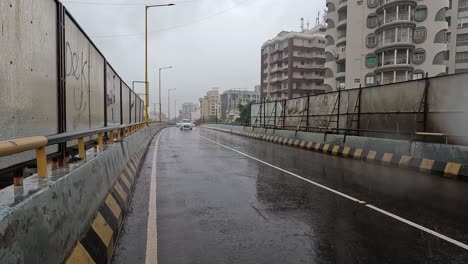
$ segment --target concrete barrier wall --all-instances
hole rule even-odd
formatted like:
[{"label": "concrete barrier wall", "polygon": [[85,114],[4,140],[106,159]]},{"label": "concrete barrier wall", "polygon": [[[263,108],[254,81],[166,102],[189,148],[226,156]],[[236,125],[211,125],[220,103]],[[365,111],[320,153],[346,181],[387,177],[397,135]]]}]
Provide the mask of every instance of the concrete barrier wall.
[{"label": "concrete barrier wall", "polygon": [[[339,133],[345,134],[345,129],[359,129],[368,131],[360,131],[360,136],[408,140],[413,137],[414,132],[426,132],[443,133],[449,135],[450,143],[461,145],[468,145],[468,137],[465,133],[468,129],[468,94],[465,87],[468,77],[468,73],[461,73],[405,82],[355,89],[350,89],[273,102],[262,102],[251,105],[251,125],[258,127],[275,127],[294,130],[298,127],[307,127],[319,132],[327,128],[331,129],[340,128]],[[434,137],[430,141],[441,143],[446,138]]]},{"label": "concrete barrier wall", "polygon": [[245,131],[288,138],[327,144],[345,146],[353,148],[368,149],[375,150],[380,152],[397,153],[405,155],[410,155],[416,158],[436,160],[443,162],[455,162],[463,164],[468,164],[468,146],[453,145],[421,142],[413,142],[405,140],[399,140],[365,137],[347,136],[344,144],[344,135],[336,135],[332,134],[328,135],[324,141],[324,134],[311,132],[298,132],[286,130],[277,130],[269,129],[227,125],[219,125],[211,124],[207,126],[239,131]]},{"label": "concrete barrier wall", "polygon": [[[60,175],[52,175],[48,180],[40,180],[35,176],[25,179],[23,187],[9,187],[0,191],[0,263],[63,263],[83,235],[89,228],[101,205],[108,194],[114,187],[126,166],[135,154],[141,155],[143,149],[145,150],[155,134],[162,129],[162,126],[152,126],[143,129],[127,137],[123,141],[109,146],[105,151],[83,164],[70,164],[70,173],[65,172]],[[108,256],[110,252],[102,252]]]}]

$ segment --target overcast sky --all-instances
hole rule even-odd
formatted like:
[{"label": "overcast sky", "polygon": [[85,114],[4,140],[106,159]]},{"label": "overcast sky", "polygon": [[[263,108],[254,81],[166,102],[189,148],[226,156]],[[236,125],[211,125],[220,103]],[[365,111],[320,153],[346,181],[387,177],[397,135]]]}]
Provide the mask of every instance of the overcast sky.
[{"label": "overcast sky", "polygon": [[[175,0],[176,6],[149,9],[149,62],[150,106],[157,101],[157,68],[172,65],[173,69],[163,71],[162,86],[163,112],[167,112],[167,89],[176,88],[171,99],[173,108],[175,98],[179,105],[183,102],[195,102],[213,87],[219,87],[221,92],[232,88],[246,88],[251,89],[260,83],[260,48],[263,42],[274,37],[282,30],[292,31],[300,31],[300,18],[310,19],[311,28],[314,24],[319,11],[323,17],[326,0]],[[144,3],[163,4],[172,1],[130,0],[61,0],[81,25],[122,78],[131,86],[131,81],[144,79]],[[136,89],[140,93],[144,92],[143,86]]]}]

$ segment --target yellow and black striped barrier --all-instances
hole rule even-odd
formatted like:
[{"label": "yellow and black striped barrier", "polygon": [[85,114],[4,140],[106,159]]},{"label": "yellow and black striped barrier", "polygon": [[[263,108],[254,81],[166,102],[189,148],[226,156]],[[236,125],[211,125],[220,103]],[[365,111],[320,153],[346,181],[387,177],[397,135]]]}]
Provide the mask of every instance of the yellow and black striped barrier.
[{"label": "yellow and black striped barrier", "polygon": [[118,178],[102,203],[94,218],[90,224],[88,229],[80,240],[76,244],[73,250],[65,263],[67,264],[90,263],[109,263],[112,256],[117,238],[122,226],[122,222],[127,211],[129,202],[137,175],[141,164],[145,155],[146,150],[146,146],[142,146],[136,152],[132,159],[128,162]]},{"label": "yellow and black striped barrier", "polygon": [[278,136],[269,135],[252,132],[241,131],[210,127],[206,127],[210,129],[229,133],[253,138],[275,143],[299,148],[336,156],[356,159],[366,161],[376,162],[383,165],[395,166],[414,169],[419,171],[454,179],[468,178],[468,165],[454,162],[449,162],[418,158],[404,153],[391,153],[352,147],[307,141]]}]

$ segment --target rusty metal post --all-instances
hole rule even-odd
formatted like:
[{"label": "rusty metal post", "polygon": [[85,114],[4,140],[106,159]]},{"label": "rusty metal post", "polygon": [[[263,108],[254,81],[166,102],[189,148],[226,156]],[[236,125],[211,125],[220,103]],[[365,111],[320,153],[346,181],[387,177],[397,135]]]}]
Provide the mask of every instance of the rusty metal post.
[{"label": "rusty metal post", "polygon": [[104,144],[103,133],[98,133],[98,144],[99,152],[105,151],[104,150]]},{"label": "rusty metal post", "polygon": [[48,177],[47,166],[47,157],[45,147],[41,147],[36,149],[36,157],[37,169],[37,173],[39,178],[44,179]]},{"label": "rusty metal post", "polygon": [[121,129],[118,129],[117,132],[117,141],[121,141]]},{"label": "rusty metal post", "polygon": [[19,186],[23,186],[23,181],[24,177],[23,173],[23,169],[19,168],[17,168],[14,173],[13,180],[13,184],[15,187]]},{"label": "rusty metal post", "polygon": [[86,156],[86,152],[85,147],[84,138],[79,138],[78,141],[78,151],[79,157],[80,159],[84,159]]},{"label": "rusty metal post", "polygon": [[110,131],[109,132],[109,143],[112,144],[114,143],[114,131],[112,130]]}]

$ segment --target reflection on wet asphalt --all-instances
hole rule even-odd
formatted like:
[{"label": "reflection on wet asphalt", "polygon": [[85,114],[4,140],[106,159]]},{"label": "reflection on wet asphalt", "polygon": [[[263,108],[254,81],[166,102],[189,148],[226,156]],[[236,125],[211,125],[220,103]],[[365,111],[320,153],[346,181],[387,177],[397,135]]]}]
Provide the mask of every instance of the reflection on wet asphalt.
[{"label": "reflection on wet asphalt", "polygon": [[[410,171],[315,153],[205,129],[182,131],[173,128],[164,130],[159,145],[157,169],[158,253],[159,264],[180,263],[417,263],[468,263],[468,251],[368,208],[364,205],[349,200],[202,138],[198,134],[220,143],[376,206],[464,243],[468,244],[468,195],[468,184]],[[146,234],[141,234],[140,239],[146,238]]]}]

